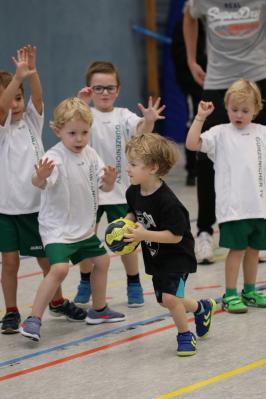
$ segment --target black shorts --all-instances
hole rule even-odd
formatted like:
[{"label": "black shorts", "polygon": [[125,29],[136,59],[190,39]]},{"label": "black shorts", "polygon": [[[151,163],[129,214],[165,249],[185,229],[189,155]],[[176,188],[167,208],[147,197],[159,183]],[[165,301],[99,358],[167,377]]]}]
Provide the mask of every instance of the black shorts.
[{"label": "black shorts", "polygon": [[162,302],[162,295],[163,293],[167,293],[173,295],[177,297],[182,298],[184,297],[185,285],[188,275],[188,273],[170,273],[166,275],[153,275],[152,279],[157,302],[161,304]]}]

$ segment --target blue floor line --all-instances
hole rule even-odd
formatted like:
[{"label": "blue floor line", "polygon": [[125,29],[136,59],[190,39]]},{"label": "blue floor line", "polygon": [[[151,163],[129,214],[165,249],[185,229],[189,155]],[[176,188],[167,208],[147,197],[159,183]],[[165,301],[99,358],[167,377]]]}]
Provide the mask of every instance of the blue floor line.
[{"label": "blue floor line", "polygon": [[[77,346],[82,343],[86,342],[109,335],[124,332],[142,326],[158,321],[162,320],[170,316],[169,312],[161,314],[161,315],[141,321],[136,322],[132,323],[116,328],[106,331],[98,333],[93,335],[87,336],[77,340],[71,341],[67,343],[55,346],[54,347],[39,351],[30,354],[0,362],[0,368],[8,365],[13,365],[21,362],[25,360],[37,357],[42,355],[60,350],[66,349],[70,347]],[[263,285],[255,287],[260,291],[266,289],[266,285]],[[222,296],[214,299],[218,304],[222,302]]]}]

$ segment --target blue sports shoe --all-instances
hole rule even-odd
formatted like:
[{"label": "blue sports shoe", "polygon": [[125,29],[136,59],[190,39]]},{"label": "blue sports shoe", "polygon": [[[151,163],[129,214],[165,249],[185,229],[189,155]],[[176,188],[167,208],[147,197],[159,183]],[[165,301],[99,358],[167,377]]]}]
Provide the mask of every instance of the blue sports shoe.
[{"label": "blue sports shoe", "polygon": [[142,307],[144,304],[143,290],[140,283],[131,283],[127,286],[128,306],[129,307],[133,308],[136,307]]},{"label": "blue sports shoe", "polygon": [[40,339],[40,334],[41,320],[38,318],[30,316],[22,323],[19,329],[19,332],[24,336],[35,341],[39,341]]},{"label": "blue sports shoe", "polygon": [[216,309],[216,303],[214,299],[210,298],[208,299],[203,299],[199,301],[203,307],[203,311],[200,313],[194,313],[196,328],[196,332],[198,337],[203,338],[207,336],[210,330],[211,324],[211,320],[212,316]]},{"label": "blue sports shoe", "polygon": [[183,357],[190,356],[196,354],[196,345],[197,343],[195,335],[192,332],[188,331],[190,332],[179,334],[177,336],[177,340],[178,344],[176,354]]},{"label": "blue sports shoe", "polygon": [[90,282],[81,280],[77,290],[77,293],[74,299],[74,303],[79,307],[85,309],[87,309],[89,305],[89,302],[91,294],[91,289]]}]

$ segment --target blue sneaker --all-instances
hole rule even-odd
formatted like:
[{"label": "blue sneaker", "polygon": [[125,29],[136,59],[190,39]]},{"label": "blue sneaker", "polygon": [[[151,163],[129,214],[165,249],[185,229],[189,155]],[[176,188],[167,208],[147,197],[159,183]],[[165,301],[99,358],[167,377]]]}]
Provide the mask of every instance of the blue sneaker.
[{"label": "blue sneaker", "polygon": [[196,313],[194,314],[196,327],[196,332],[198,337],[202,338],[207,336],[210,330],[212,314],[215,312],[216,308],[216,303],[214,299],[210,298],[208,299],[204,299],[199,301],[202,305],[204,309],[203,313],[198,314]]},{"label": "blue sneaker", "polygon": [[91,289],[90,282],[81,280],[77,290],[77,293],[74,299],[74,303],[79,307],[85,309],[87,309],[89,305],[89,302],[91,294]]},{"label": "blue sneaker", "polygon": [[121,313],[115,311],[106,306],[106,307],[103,311],[99,312],[98,312],[93,309],[92,308],[88,310],[88,312],[87,316],[85,320],[87,324],[97,324],[106,323],[117,322],[125,320],[125,315]]},{"label": "blue sneaker", "polygon": [[127,286],[128,306],[129,307],[133,308],[136,307],[142,307],[144,304],[143,290],[140,283],[131,283]]},{"label": "blue sneaker", "polygon": [[195,335],[191,332],[189,330],[189,332],[177,335],[177,340],[178,344],[176,354],[183,357],[190,356],[196,354],[196,345],[197,343]]},{"label": "blue sneaker", "polygon": [[35,341],[39,341],[40,339],[40,334],[41,320],[38,318],[30,316],[22,323],[19,329],[19,332],[24,336]]}]

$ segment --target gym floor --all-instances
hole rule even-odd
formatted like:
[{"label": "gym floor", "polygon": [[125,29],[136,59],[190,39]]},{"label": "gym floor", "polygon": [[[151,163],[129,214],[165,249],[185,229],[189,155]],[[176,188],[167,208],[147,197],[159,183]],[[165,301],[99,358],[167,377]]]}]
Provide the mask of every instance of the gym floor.
[{"label": "gym floor", "polygon": [[[169,315],[155,300],[150,276],[145,275],[141,253],[139,251],[140,270],[145,297],[145,306],[141,308],[128,309],[126,299],[126,280],[124,271],[119,257],[112,255],[108,283],[107,300],[111,307],[126,314],[125,322],[96,325],[69,322],[63,318],[54,318],[46,312],[43,321],[40,343],[28,340],[19,334],[9,336],[0,334],[0,375],[1,399],[26,398],[72,399],[85,397],[91,399],[166,399],[171,398],[202,399],[223,399],[229,394],[231,399],[263,398],[266,391],[266,309],[250,308],[248,314],[234,315],[223,312],[218,304],[210,335],[204,340],[198,340],[198,352],[194,357],[182,358],[176,356],[176,329]],[[216,229],[215,264],[208,266],[198,265],[198,273],[190,275],[186,287],[186,294],[198,299],[212,296],[219,302],[223,293],[225,251],[217,247],[218,234]],[[23,318],[27,317],[37,288],[42,277],[34,259],[22,258],[20,267],[18,285],[18,305]],[[193,232],[196,232],[195,220],[197,212],[195,187],[186,187],[184,168],[179,166],[165,179],[189,210]],[[79,269],[73,266],[63,286],[65,296],[73,300],[79,280]],[[259,266],[257,285],[260,290],[266,289],[266,264],[262,262]],[[0,312],[2,317],[5,311],[2,293],[0,299]],[[191,329],[195,329],[193,315],[188,315]],[[103,222],[98,235],[102,238],[106,223]],[[242,275],[240,275],[238,289],[242,288]]]}]

